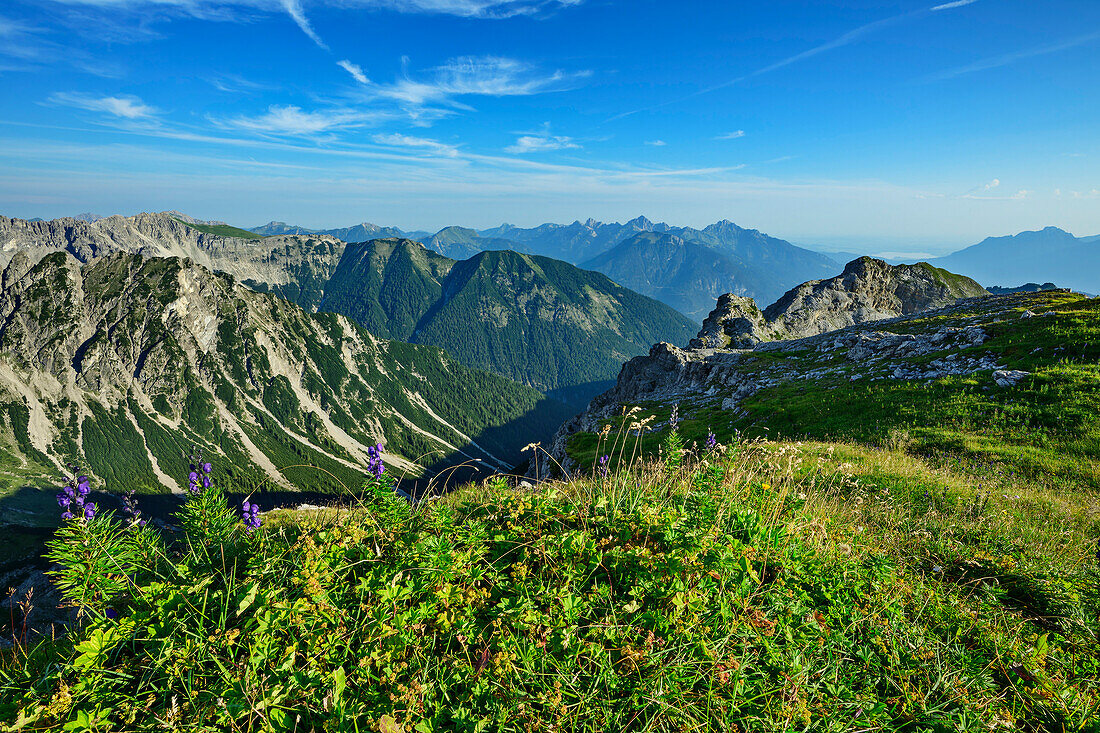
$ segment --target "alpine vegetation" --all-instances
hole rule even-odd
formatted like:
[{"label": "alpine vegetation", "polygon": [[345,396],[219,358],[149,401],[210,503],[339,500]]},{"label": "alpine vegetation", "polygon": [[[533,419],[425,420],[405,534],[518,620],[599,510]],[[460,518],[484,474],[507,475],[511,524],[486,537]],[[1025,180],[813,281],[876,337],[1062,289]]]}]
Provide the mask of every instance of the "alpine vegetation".
[{"label": "alpine vegetation", "polygon": [[[118,520],[108,511],[68,517],[49,546],[54,578],[80,615],[66,636],[21,642],[0,666],[0,724],[12,730],[238,730],[524,731],[729,730],[1092,730],[1100,710],[1097,676],[1100,585],[1087,523],[1062,523],[1058,549],[1038,530],[1051,521],[1036,483],[1001,477],[995,491],[1013,491],[1016,499],[992,499],[987,477],[970,467],[937,468],[900,454],[838,444],[708,440],[698,447],[672,429],[661,442],[662,460],[639,460],[635,448],[649,421],[633,418],[623,429],[600,435],[601,456],[590,473],[533,487],[512,486],[503,476],[416,506],[399,497],[381,461],[347,506],[261,513],[250,499],[231,511],[209,464],[195,464],[201,477],[175,518],[180,532]],[[1088,555],[1069,549],[1088,541]],[[67,486],[79,497],[80,478]]]}]

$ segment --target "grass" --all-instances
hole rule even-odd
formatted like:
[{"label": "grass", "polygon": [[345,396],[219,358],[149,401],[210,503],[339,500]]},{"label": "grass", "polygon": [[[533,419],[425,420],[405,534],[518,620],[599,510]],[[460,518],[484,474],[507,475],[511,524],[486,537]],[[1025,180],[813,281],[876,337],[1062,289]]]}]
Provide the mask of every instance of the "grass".
[{"label": "grass", "polygon": [[180,223],[191,228],[204,233],[227,237],[231,237],[255,240],[259,240],[265,238],[261,235],[241,228],[225,225],[195,224],[171,217]]},{"label": "grass", "polygon": [[625,731],[879,731],[1097,731],[1100,718],[1100,574],[1094,554],[1100,519],[1091,498],[980,464],[925,459],[900,451],[848,443],[747,441],[710,451],[682,454],[666,440],[663,460],[624,461],[611,473],[517,489],[500,478],[412,507],[372,484],[353,508],[272,512],[259,534],[210,546],[177,542],[169,557],[113,603],[121,617],[113,622],[94,614],[67,639],[20,647],[0,662],[0,723],[30,731],[58,727],[123,730]]}]

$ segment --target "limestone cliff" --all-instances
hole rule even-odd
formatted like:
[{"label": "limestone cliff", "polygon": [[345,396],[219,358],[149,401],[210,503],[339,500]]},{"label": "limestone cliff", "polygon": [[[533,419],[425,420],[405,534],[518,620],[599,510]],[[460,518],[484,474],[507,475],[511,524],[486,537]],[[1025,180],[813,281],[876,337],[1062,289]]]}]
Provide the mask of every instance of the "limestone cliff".
[{"label": "limestone cliff", "polygon": [[139,214],[131,217],[112,216],[92,221],[70,218],[34,222],[0,216],[0,267],[6,267],[17,252],[24,252],[32,264],[53,252],[64,251],[83,264],[120,251],[152,257],[183,257],[211,270],[227,273],[257,289],[274,291],[308,310],[315,310],[324,284],[335,270],[345,246],[341,240],[325,235],[292,236],[288,235],[258,238],[231,237],[207,232],[183,220],[173,212]]}]

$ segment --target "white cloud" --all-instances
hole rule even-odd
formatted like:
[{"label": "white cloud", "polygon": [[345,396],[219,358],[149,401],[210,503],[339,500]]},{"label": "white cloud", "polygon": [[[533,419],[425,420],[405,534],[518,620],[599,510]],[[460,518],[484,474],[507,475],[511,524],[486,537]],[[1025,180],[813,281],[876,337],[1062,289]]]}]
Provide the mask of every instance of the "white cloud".
[{"label": "white cloud", "polygon": [[[313,4],[342,8],[355,8],[410,13],[447,14],[466,17],[497,18],[537,14],[581,4],[584,0],[313,0]],[[57,3],[71,6],[92,7],[114,10],[135,10],[154,6],[161,9],[173,8],[180,12],[200,17],[225,17],[232,8],[246,8],[272,11],[283,10],[289,13],[312,39],[312,31],[302,11],[300,0],[53,0]]]},{"label": "white cloud", "polygon": [[979,0],[957,0],[941,4],[930,8],[931,12],[936,12],[963,7],[976,3]]},{"label": "white cloud", "polygon": [[253,117],[238,117],[219,124],[248,131],[278,135],[307,136],[366,126],[380,122],[383,116],[375,113],[365,113],[344,109],[335,109],[312,111],[304,111],[299,107],[292,105],[271,105],[265,114]]},{"label": "white cloud", "polygon": [[346,59],[337,62],[337,65],[347,71],[355,80],[361,84],[369,84],[370,82],[362,68],[358,65]]},{"label": "white cloud", "polygon": [[1030,190],[1022,189],[1017,192],[1010,197],[1014,200],[1022,200],[1027,198],[1032,192]]},{"label": "white cloud", "polygon": [[377,134],[372,136],[373,141],[378,144],[392,147],[413,148],[425,149],[449,157],[454,157],[458,156],[458,150],[455,146],[446,144],[435,140],[395,133]]},{"label": "white cloud", "polygon": [[741,138],[745,136],[745,132],[742,130],[737,130],[732,132],[720,135],[715,138],[717,140],[731,140]]},{"label": "white cloud", "polygon": [[148,119],[160,113],[157,109],[144,103],[140,98],[128,95],[99,97],[85,94],[59,92],[50,96],[49,101],[56,104],[97,112],[109,114],[119,118],[130,120]]},{"label": "white cloud", "polygon": [[995,178],[988,183],[983,186],[983,190],[991,190],[998,187],[1000,183],[999,179]]},{"label": "white cloud", "polygon": [[662,147],[668,144],[664,141],[659,139],[657,140],[645,141],[645,145],[658,147]]},{"label": "white cloud", "polygon": [[554,136],[545,132],[519,136],[514,144],[506,148],[506,152],[517,154],[537,153],[568,149],[574,149],[582,147],[570,137],[562,136]]},{"label": "white cloud", "polygon": [[285,10],[304,33],[321,48],[325,50],[329,50],[329,48],[312,27],[308,19],[305,15],[301,4],[301,0],[281,0],[281,4]]},{"label": "white cloud", "polygon": [[579,79],[588,76],[588,72],[566,73],[559,70],[548,74],[539,72],[528,64],[514,59],[489,56],[467,56],[449,60],[443,65],[430,70],[425,80],[416,80],[407,75],[392,84],[380,86],[376,89],[376,94],[416,107],[431,103],[444,104],[469,109],[464,105],[455,101],[456,96],[489,96],[493,97],[524,96],[568,89]]}]

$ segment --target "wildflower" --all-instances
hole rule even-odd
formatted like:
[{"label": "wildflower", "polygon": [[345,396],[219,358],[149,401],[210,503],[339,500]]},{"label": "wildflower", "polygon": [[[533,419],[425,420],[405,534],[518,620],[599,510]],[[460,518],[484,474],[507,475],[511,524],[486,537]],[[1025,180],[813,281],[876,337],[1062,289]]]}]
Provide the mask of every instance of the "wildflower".
[{"label": "wildflower", "polygon": [[87,503],[84,508],[84,517],[86,520],[90,520],[94,518],[96,513],[97,508],[95,503]]},{"label": "wildflower", "polygon": [[128,522],[130,526],[135,526],[144,527],[147,521],[141,517],[141,512],[137,506],[134,490],[131,490],[122,496],[121,500],[123,512],[128,518]]},{"label": "wildflower", "polygon": [[715,435],[711,430],[707,436],[705,445],[708,450],[712,450],[716,448],[717,444],[717,440]]},{"label": "wildflower", "polygon": [[259,517],[259,505],[255,503],[251,503],[246,498],[242,503],[242,519],[248,532],[251,533],[262,526],[262,521]]},{"label": "wildflower", "polygon": [[610,455],[604,455],[600,457],[598,462],[599,466],[599,471],[601,476],[607,476],[609,472],[608,463],[610,459]]},{"label": "wildflower", "polygon": [[[85,505],[85,499],[90,492],[90,480],[86,475],[68,478],[56,498],[59,507],[64,510],[61,516],[63,521],[68,521],[77,516],[83,516],[87,519],[93,518],[95,514],[95,504],[90,505],[90,513]],[[69,465],[70,470],[75,474],[76,466]]]},{"label": "wildflower", "polygon": [[106,618],[110,620],[117,620],[119,617],[119,612],[112,608],[108,608],[105,612]]},{"label": "wildflower", "polygon": [[382,453],[383,447],[381,443],[367,448],[368,460],[368,472],[377,479],[381,478],[385,470]]},{"label": "wildflower", "polygon": [[670,416],[669,424],[670,430],[675,431],[677,430],[679,422],[679,407],[678,403],[673,405]]}]

